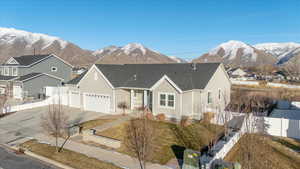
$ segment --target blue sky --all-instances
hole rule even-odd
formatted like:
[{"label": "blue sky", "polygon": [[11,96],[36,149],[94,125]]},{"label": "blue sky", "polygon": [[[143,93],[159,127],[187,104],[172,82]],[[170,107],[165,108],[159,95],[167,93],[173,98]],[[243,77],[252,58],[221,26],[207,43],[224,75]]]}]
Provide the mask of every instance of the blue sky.
[{"label": "blue sky", "polygon": [[199,56],[220,43],[229,40],[240,40],[250,44],[266,42],[285,42],[289,41],[300,42],[300,0],[294,0],[193,0],[125,0],[52,0],[48,1],[36,0],[0,0],[0,27],[12,27],[33,32],[44,33],[60,37],[76,44],[83,48],[93,50],[110,45],[116,45],[121,46],[131,42],[138,42],[143,44],[148,47],[168,55],[172,55],[187,59]]}]

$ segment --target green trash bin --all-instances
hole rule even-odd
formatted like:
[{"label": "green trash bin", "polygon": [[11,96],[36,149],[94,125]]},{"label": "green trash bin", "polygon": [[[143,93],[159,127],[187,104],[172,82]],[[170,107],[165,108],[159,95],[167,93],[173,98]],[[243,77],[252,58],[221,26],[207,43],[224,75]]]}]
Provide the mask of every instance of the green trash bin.
[{"label": "green trash bin", "polygon": [[183,166],[182,169],[199,169],[200,159],[200,152],[195,151],[190,149],[186,149],[184,152]]}]

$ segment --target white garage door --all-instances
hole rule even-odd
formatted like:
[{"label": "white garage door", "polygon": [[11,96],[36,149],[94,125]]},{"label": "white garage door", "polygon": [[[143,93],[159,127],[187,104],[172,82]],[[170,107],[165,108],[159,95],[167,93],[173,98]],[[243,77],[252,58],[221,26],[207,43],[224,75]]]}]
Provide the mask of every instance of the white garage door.
[{"label": "white garage door", "polygon": [[13,97],[16,99],[22,99],[22,90],[21,86],[13,86]]},{"label": "white garage door", "polygon": [[84,96],[84,110],[91,111],[106,113],[109,113],[110,111],[110,96],[106,95],[96,94],[91,94],[85,93]]},{"label": "white garage door", "polygon": [[81,106],[80,96],[80,92],[76,91],[70,91],[69,94],[69,105],[70,107],[81,108],[80,104]]}]

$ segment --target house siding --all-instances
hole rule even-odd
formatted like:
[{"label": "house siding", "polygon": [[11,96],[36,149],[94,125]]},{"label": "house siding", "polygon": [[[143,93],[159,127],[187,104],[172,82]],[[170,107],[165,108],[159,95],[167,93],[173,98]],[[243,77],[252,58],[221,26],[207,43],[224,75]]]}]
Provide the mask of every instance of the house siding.
[{"label": "house siding", "polygon": [[[30,67],[19,67],[18,71],[18,75],[21,76],[31,73],[35,72],[36,73],[44,73],[56,76],[57,77],[64,79],[64,82],[71,80],[72,71],[72,67],[69,65],[68,65],[61,60],[53,56],[36,64]],[[51,67],[56,67],[57,69],[57,71],[56,72],[52,72],[51,69]]]},{"label": "house siding", "polygon": [[116,108],[117,112],[123,112],[123,110],[118,108],[118,104],[122,102],[125,102],[127,105],[129,110],[130,108],[131,101],[130,96],[130,90],[124,89],[117,89],[115,90],[116,100]]},{"label": "house siding", "polygon": [[[91,93],[100,94],[109,95],[111,100],[110,108],[113,112],[115,108],[113,90],[109,84],[108,83],[103,77],[96,69],[94,66],[83,78],[78,85],[79,85],[79,88],[80,92],[85,93]],[[97,74],[97,80],[95,80],[95,74]]]},{"label": "house siding", "polygon": [[[154,115],[161,114],[161,113],[166,115],[167,117],[171,118],[175,118],[180,119],[181,117],[181,95],[168,81],[164,80],[163,82],[152,91],[153,101],[153,105],[152,110],[154,114]],[[159,104],[159,93],[174,93],[175,95],[175,109],[169,108],[160,107]]]},{"label": "house siding", "polygon": [[[35,97],[37,97],[39,93],[42,93],[43,88],[46,86],[59,86],[61,85],[61,81],[58,79],[50,77],[46,75],[42,75],[42,76],[37,77],[29,80],[22,83],[22,88],[23,92],[28,91],[28,96]],[[13,84],[16,85],[18,85],[18,83]]]},{"label": "house siding", "polygon": [[182,101],[183,99],[182,107],[182,111],[183,109],[182,114],[184,116],[192,116],[193,110],[193,91],[187,91],[189,92],[182,93]]},{"label": "house siding", "polygon": [[[221,108],[221,109],[225,108],[226,105],[224,104],[228,104],[230,101],[231,82],[230,81],[228,78],[227,74],[224,70],[223,65],[219,66],[214,75],[210,80],[207,85],[205,89],[205,92],[202,93],[202,99],[204,100],[203,102],[205,103],[206,107],[215,109],[217,108]],[[207,103],[208,91],[210,91],[212,95],[212,103],[210,104]],[[221,89],[221,99],[218,98],[219,93],[219,89]]]}]

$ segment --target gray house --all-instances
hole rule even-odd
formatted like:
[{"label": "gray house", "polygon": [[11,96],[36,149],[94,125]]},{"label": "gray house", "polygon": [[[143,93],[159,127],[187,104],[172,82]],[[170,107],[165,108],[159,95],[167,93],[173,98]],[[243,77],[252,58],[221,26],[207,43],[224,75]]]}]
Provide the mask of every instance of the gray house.
[{"label": "gray house", "polygon": [[170,118],[175,118],[179,119],[183,116],[188,116],[196,119],[200,119],[204,111],[217,108],[223,108],[230,102],[230,93],[231,83],[225,70],[223,64],[219,63],[185,63],[183,64],[135,64],[113,65],[106,65],[98,64],[94,65],[85,73],[67,83],[70,90],[70,106],[81,108],[87,110],[108,113],[117,113],[121,111],[118,107],[118,104],[125,102],[131,110],[137,109],[141,107],[146,107],[150,108],[154,115],[163,114]]},{"label": "gray house", "polygon": [[22,99],[25,97],[37,97],[39,93],[42,93],[42,89],[46,86],[58,86],[65,82],[70,81],[73,66],[68,63],[52,53],[47,55],[27,55],[16,57],[12,57],[4,64],[0,65],[0,93],[4,94],[7,89],[10,95],[17,99]]}]

